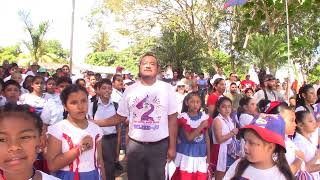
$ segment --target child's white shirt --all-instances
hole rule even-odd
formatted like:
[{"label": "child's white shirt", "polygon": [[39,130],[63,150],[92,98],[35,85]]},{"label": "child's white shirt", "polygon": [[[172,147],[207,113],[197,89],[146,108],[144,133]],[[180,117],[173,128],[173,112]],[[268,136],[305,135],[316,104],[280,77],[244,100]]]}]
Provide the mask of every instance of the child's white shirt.
[{"label": "child's white shirt", "polygon": [[[241,177],[245,179],[252,180],[257,180],[255,179],[264,180],[286,180],[285,176],[281,173],[277,166],[274,166],[268,169],[258,169],[250,165],[249,165],[243,173]],[[235,174],[235,173],[237,166],[241,159],[239,159],[232,164],[227,172],[224,177],[223,180],[230,180]]]}]

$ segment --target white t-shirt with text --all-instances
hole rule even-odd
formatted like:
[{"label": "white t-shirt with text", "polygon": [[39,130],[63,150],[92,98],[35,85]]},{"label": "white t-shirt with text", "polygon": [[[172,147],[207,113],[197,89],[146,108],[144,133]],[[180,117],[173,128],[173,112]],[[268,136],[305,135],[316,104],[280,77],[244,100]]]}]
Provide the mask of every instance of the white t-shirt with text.
[{"label": "white t-shirt with text", "polygon": [[159,141],[169,136],[168,121],[168,116],[178,112],[177,105],[174,88],[169,84],[165,82],[157,80],[154,84],[150,86],[146,86],[138,82],[128,87],[119,103],[119,107],[117,112],[120,116],[127,117],[129,121],[129,137],[135,140],[145,142],[154,142]]}]

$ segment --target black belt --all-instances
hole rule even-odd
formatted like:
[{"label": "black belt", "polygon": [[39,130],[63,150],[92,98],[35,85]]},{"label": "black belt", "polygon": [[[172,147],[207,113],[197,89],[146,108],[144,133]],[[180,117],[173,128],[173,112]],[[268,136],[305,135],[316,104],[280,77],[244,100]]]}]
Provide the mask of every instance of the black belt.
[{"label": "black belt", "polygon": [[104,138],[108,139],[117,137],[117,134],[110,134],[108,135],[103,135],[103,139]]},{"label": "black belt", "polygon": [[145,144],[152,145],[157,144],[162,142],[168,140],[168,137],[165,138],[161,140],[154,142],[144,142],[138,141],[129,137],[129,139],[139,144],[147,145]]}]

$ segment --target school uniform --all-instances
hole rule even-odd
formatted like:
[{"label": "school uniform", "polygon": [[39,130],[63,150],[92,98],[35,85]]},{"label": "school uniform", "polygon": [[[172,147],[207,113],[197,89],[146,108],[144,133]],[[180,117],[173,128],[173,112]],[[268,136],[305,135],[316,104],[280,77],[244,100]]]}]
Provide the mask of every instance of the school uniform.
[{"label": "school uniform", "polygon": [[[298,148],[304,153],[305,157],[305,162],[307,162],[314,158],[315,154],[317,150],[317,146],[305,137],[298,133],[297,132],[293,141]],[[310,173],[314,178],[316,180],[320,180],[320,178],[319,171],[317,172]],[[319,164],[320,163],[319,159],[316,163],[317,164]]]},{"label": "school uniform", "polygon": [[[116,154],[117,146],[117,131],[116,126],[112,126],[108,127],[103,127],[101,128],[103,132],[102,143],[104,166],[106,174],[106,179],[113,180],[115,179],[115,164],[117,157],[116,158],[117,152]],[[90,102],[89,104],[88,115],[94,120],[99,120],[106,119],[116,114],[116,109],[112,101],[110,99],[108,103],[104,104],[101,100],[100,97],[96,103],[96,107],[95,111],[93,107],[95,102]]]},{"label": "school uniform", "polygon": [[42,112],[40,116],[43,121],[44,124],[51,125],[55,124],[63,120],[64,119],[63,115],[64,111],[64,108],[62,104],[61,100],[59,96],[56,96],[58,97],[48,99],[45,104],[43,108]]},{"label": "school uniform", "polygon": [[61,148],[61,152],[64,153],[69,151],[79,144],[83,137],[90,135],[93,139],[93,149],[84,152],[80,155],[78,155],[74,161],[68,165],[62,168],[56,172],[56,177],[60,178],[63,180],[87,179],[94,180],[100,180],[100,174],[98,168],[98,164],[97,159],[98,155],[97,148],[97,143],[101,140],[103,133],[100,127],[93,123],[89,121],[87,128],[83,129],[76,127],[67,120],[63,120],[53,125],[48,127],[48,134],[51,135],[58,140],[61,141],[62,146]]}]

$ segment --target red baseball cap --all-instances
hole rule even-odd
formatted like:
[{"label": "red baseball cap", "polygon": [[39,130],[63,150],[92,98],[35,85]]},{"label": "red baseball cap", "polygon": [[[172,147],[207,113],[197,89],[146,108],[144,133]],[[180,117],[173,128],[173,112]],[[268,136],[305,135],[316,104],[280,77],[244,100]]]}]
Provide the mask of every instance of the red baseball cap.
[{"label": "red baseball cap", "polygon": [[124,68],[120,66],[119,65],[116,69],[116,71],[122,71]]},{"label": "red baseball cap", "polygon": [[279,115],[267,115],[266,117],[257,119],[251,124],[244,127],[240,129],[240,134],[243,138],[243,134],[246,129],[251,129],[255,131],[263,140],[268,142],[277,144],[280,145],[286,152],[285,140],[284,142],[285,134],[285,122],[281,116]]}]

